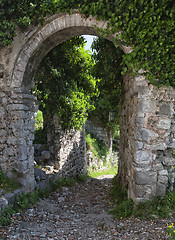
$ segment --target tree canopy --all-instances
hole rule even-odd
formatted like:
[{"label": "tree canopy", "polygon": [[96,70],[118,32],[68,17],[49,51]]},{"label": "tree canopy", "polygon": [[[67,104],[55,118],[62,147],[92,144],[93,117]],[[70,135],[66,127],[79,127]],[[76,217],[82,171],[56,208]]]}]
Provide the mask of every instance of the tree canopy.
[{"label": "tree canopy", "polygon": [[[101,38],[94,39],[92,46],[93,52],[92,57],[95,63],[92,67],[92,74],[95,78],[100,80],[97,81],[98,95],[93,96],[92,100],[96,110],[90,111],[89,117],[99,122],[103,127],[113,129],[116,124],[119,124],[119,113],[120,103],[122,91],[122,80],[123,78],[121,74],[122,67],[121,62],[122,64],[122,59],[123,53],[121,49],[115,47],[113,43],[105,39]],[[115,120],[113,123],[109,122],[109,110],[115,111]]]},{"label": "tree canopy", "polygon": [[158,86],[165,85],[170,85],[175,87],[175,21],[175,4],[174,0],[157,0],[159,1],[149,0],[146,1],[142,0],[14,0],[0,0],[0,41],[6,45],[10,43],[14,36],[15,32],[15,26],[18,25],[21,29],[33,24],[43,23],[44,17],[59,12],[67,12],[72,13],[74,8],[75,9],[86,16],[92,15],[98,19],[96,20],[108,20],[108,25],[106,31],[98,30],[104,37],[112,33],[120,32],[120,34],[116,36],[116,43],[120,42],[121,43],[132,46],[133,51],[123,57],[123,61],[126,65],[123,69],[123,75],[128,69],[134,69],[133,74],[138,74],[139,69],[145,69],[144,73],[150,81]]},{"label": "tree canopy", "polygon": [[59,123],[63,130],[73,128],[80,129],[85,122],[87,118],[87,110],[94,108],[90,101],[91,97],[96,94],[96,80],[92,77],[91,73],[91,69],[93,64],[91,57],[84,49],[85,41],[83,37],[76,37],[57,46],[45,57],[41,63],[35,78],[35,88],[33,91],[36,96],[37,96],[39,104],[39,109],[44,112],[44,114],[52,115],[57,114],[59,118]]}]

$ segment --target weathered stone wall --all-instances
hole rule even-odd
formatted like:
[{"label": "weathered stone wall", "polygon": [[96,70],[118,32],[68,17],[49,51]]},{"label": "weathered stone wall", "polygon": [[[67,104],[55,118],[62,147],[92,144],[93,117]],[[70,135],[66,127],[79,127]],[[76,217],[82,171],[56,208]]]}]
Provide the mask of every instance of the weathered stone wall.
[{"label": "weathered stone wall", "polygon": [[169,88],[165,87],[158,88],[148,83],[144,76],[138,76],[131,78],[128,73],[125,77],[124,95],[123,98],[124,100],[121,106],[120,131],[120,153],[119,178],[122,184],[128,186],[128,194],[135,202],[144,201],[151,198],[153,196],[164,196],[167,186],[171,184],[171,189],[173,188],[174,174],[173,166],[175,165],[175,160],[172,155],[172,151],[174,147],[173,136],[174,138],[174,112],[175,90],[170,87]]},{"label": "weathered stone wall", "polygon": [[110,133],[107,129],[102,126],[99,125],[99,124],[92,120],[87,120],[85,128],[86,128],[87,132],[91,133],[92,134],[97,138],[103,142],[106,146],[111,147],[111,138]]},{"label": "weathered stone wall", "polygon": [[86,150],[85,133],[85,129],[83,126],[82,131],[72,130],[70,130],[65,132],[61,129],[57,115],[54,115],[53,119],[49,119],[49,124],[46,124],[49,126],[47,130],[47,134],[48,146],[51,153],[54,158],[55,164],[54,162],[54,167],[59,170],[58,175],[61,177],[74,177],[78,175],[87,173]]},{"label": "weathered stone wall", "polygon": [[[34,189],[34,172],[33,151],[34,123],[34,112],[36,111],[35,106],[35,98],[21,89],[13,89],[13,91],[3,90],[1,87],[0,96],[0,153],[0,167],[9,177],[13,177],[17,178],[19,182],[23,185],[26,192],[28,192]],[[26,181],[30,184],[25,185]]]}]

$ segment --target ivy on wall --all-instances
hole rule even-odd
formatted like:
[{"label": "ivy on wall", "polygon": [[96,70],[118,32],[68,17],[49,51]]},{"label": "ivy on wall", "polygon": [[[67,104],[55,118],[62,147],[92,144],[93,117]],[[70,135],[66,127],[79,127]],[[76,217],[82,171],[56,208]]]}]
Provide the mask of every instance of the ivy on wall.
[{"label": "ivy on wall", "polygon": [[128,68],[133,69],[133,73],[137,74],[140,69],[145,69],[144,73],[150,81],[152,83],[158,86],[165,85],[170,85],[175,87],[175,4],[174,0],[119,0],[44,0],[0,0],[0,41],[5,45],[10,44],[15,34],[15,26],[17,25],[22,29],[32,25],[42,24],[46,16],[59,12],[66,12],[72,13],[72,9],[76,9],[87,17],[91,14],[99,20],[108,20],[108,28],[103,32],[99,30],[104,37],[109,34],[113,33],[120,32],[120,38],[116,35],[116,43],[119,41],[126,45],[132,46],[133,50],[131,53],[123,55],[123,62],[128,66],[123,68],[123,75],[127,70]]}]

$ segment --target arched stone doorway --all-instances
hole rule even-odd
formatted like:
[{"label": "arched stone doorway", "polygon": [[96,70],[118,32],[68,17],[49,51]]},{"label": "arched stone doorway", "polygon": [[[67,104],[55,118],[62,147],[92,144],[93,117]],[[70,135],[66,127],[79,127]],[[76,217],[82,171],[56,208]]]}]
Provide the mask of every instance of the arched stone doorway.
[{"label": "arched stone doorway", "polygon": [[[30,191],[34,189],[34,159],[33,146],[34,128],[35,98],[29,93],[34,83],[33,79],[38,66],[43,57],[54,47],[62,42],[79,35],[98,35],[96,27],[105,29],[107,22],[99,21],[92,17],[86,18],[82,15],[75,13],[71,15],[61,13],[48,18],[43,26],[31,27],[24,32],[16,31],[17,35],[11,45],[12,46],[0,48],[1,57],[0,90],[1,102],[0,113],[1,121],[0,134],[1,138],[0,147],[0,164],[2,169],[10,176],[15,176],[23,186],[26,192]],[[121,131],[120,150],[119,179],[124,186],[128,186],[128,196],[132,198],[135,202],[146,200],[156,195],[164,195],[169,182],[172,184],[174,179],[173,166],[175,163],[172,153],[174,146],[173,140],[175,129],[175,125],[173,116],[174,112],[174,107],[175,93],[173,89],[164,87],[158,89],[148,83],[144,76],[140,75],[132,78],[129,73],[124,76],[124,92],[123,101],[121,107],[121,118],[120,123]],[[120,46],[126,54],[131,50],[129,47]],[[114,37],[111,35],[106,38],[112,41]]]}]

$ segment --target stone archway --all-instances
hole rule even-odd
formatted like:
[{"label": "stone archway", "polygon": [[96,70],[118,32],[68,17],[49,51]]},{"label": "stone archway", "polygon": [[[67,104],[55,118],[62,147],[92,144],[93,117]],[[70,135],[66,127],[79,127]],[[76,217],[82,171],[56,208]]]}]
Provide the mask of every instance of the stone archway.
[{"label": "stone archway", "polygon": [[[0,71],[0,119],[1,123],[0,128],[0,167],[10,176],[15,176],[23,186],[26,192],[33,190],[35,185],[34,178],[33,141],[34,131],[34,113],[36,112],[35,99],[29,92],[34,83],[33,79],[38,66],[43,57],[54,47],[62,42],[78,35],[98,35],[96,27],[105,29],[107,22],[103,21],[98,21],[92,17],[86,18],[82,15],[75,13],[71,15],[60,13],[48,18],[43,26],[31,27],[24,32],[16,31],[17,34],[11,46],[0,48],[1,60]],[[175,93],[173,89],[163,87],[159,89],[148,83],[144,76],[140,75],[132,78],[129,73],[124,76],[124,87],[125,93],[121,107],[121,116],[120,123],[121,129],[119,179],[124,186],[128,186],[128,196],[132,198],[135,202],[146,200],[156,195],[164,195],[169,182],[173,183],[173,166],[175,162],[171,152],[174,147],[173,140],[175,129],[175,125],[173,116],[174,112],[174,107]],[[126,54],[131,50],[130,47],[120,46]],[[114,36],[111,35],[106,38],[112,41]]]}]

